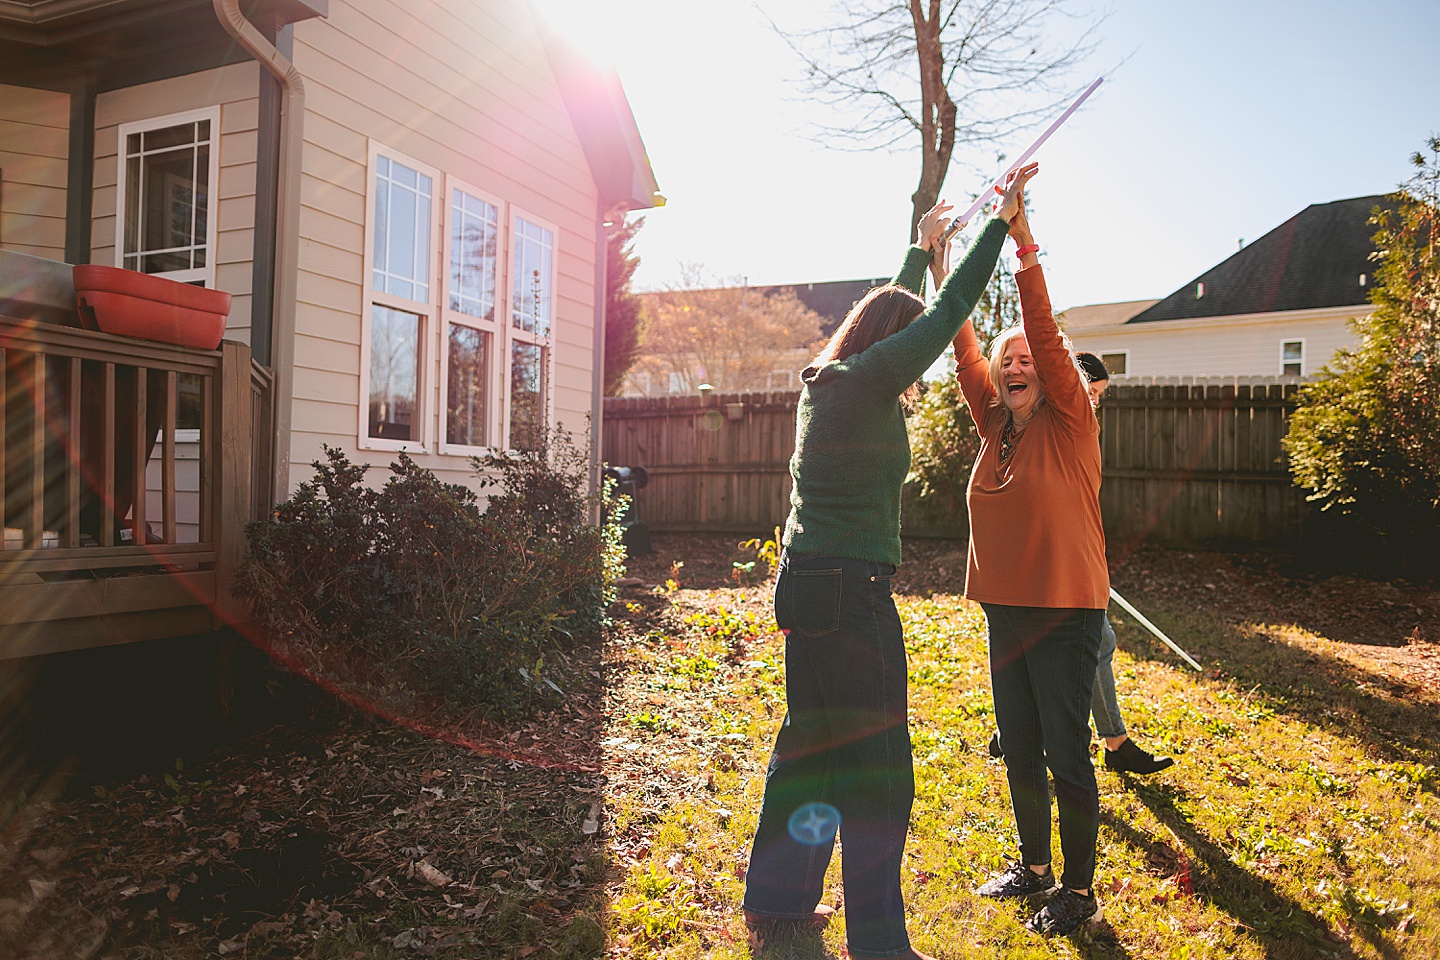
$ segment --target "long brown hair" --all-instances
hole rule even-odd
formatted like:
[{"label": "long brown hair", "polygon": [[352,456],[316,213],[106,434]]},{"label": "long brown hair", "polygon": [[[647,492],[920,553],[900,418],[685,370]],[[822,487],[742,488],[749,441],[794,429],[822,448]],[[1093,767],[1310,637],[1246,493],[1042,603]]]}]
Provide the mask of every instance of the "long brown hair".
[{"label": "long brown hair", "polygon": [[[855,304],[825,346],[812,362],[813,366],[845,360],[864,351],[880,341],[902,330],[924,311],[925,305],[923,300],[907,289],[888,283],[871,290]],[[911,384],[900,396],[901,403],[908,409],[919,399],[920,391],[919,384]]]}]

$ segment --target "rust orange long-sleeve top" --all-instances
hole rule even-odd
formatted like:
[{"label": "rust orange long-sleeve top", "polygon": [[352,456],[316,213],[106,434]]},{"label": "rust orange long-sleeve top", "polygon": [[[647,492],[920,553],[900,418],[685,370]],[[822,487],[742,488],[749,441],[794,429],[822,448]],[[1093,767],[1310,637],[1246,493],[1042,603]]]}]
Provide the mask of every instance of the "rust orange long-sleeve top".
[{"label": "rust orange long-sleeve top", "polygon": [[1050,608],[1105,609],[1108,605],[1109,580],[1098,495],[1102,478],[1098,421],[1089,402],[1087,390],[1055,323],[1042,270],[1037,264],[1016,273],[1022,308],[1024,329],[1044,399],[1017,441],[1008,463],[1002,468],[998,460],[1000,440],[1008,415],[990,379],[988,362],[982,353],[972,325],[968,321],[954,341],[958,382],[982,440],[967,489],[970,530],[965,597],[983,603]]}]

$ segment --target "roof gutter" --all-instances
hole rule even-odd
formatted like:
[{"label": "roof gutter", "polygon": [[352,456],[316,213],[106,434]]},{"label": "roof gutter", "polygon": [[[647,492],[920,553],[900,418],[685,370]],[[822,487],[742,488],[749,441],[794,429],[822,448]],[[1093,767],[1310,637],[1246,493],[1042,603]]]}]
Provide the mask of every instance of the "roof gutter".
[{"label": "roof gutter", "polygon": [[276,205],[275,277],[271,315],[271,357],[274,380],[272,436],[276,445],[273,452],[272,503],[278,503],[288,497],[294,344],[297,291],[301,165],[305,98],[302,78],[292,62],[278,51],[240,11],[239,0],[212,0],[213,9],[226,32],[280,83],[282,91]]}]

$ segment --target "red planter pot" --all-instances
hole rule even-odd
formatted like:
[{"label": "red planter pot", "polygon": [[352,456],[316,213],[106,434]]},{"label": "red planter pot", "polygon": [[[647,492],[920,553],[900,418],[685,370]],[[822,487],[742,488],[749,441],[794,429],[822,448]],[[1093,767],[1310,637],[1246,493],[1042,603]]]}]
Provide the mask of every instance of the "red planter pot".
[{"label": "red planter pot", "polygon": [[208,350],[215,350],[222,339],[232,300],[229,293],[110,266],[77,265],[73,272],[82,325],[108,333]]}]

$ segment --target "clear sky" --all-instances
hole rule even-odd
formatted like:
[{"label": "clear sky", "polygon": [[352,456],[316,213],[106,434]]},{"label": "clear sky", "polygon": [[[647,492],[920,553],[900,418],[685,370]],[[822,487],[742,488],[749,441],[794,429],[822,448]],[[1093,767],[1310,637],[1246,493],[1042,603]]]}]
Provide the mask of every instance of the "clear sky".
[{"label": "clear sky", "polygon": [[[1103,86],[1038,154],[1042,172],[1033,184],[1034,226],[1056,306],[1164,296],[1310,204],[1390,191],[1409,174],[1408,157],[1440,130],[1440,0],[1110,0],[1099,49],[1073,77],[1077,88],[1104,73]],[[698,264],[717,282],[742,278],[756,285],[889,276],[899,265],[920,158],[909,142],[883,152],[849,152],[813,140],[818,107],[801,96],[798,61],[763,16],[793,29],[817,24],[826,0],[540,0],[560,14],[580,42],[618,67],[667,206],[649,213],[637,240],[639,289],[654,289],[679,281],[682,263]],[[943,194],[962,209],[982,183],[956,162]],[[998,172],[989,149],[969,155],[983,170]],[[1012,157],[1029,144],[1033,131],[1005,145]]]}]

